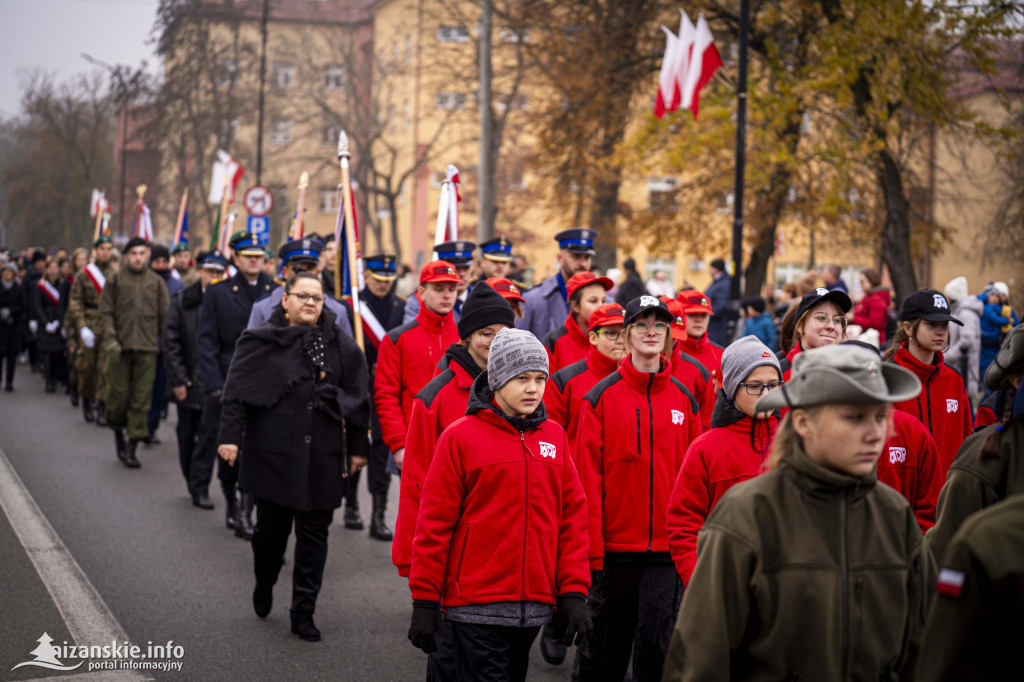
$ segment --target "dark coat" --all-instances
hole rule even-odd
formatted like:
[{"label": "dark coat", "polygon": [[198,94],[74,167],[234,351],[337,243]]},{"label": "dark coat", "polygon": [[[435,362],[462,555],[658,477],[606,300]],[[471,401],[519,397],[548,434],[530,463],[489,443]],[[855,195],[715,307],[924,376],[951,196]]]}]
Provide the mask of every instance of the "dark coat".
[{"label": "dark coat", "polygon": [[196,345],[199,356],[199,372],[205,390],[209,392],[221,390],[238,340],[248,324],[251,310],[255,301],[270,292],[275,286],[273,280],[264,273],[260,273],[255,285],[250,285],[240,271],[233,277],[211,284],[205,293],[200,310],[198,335]]},{"label": "dark coat", "polygon": [[646,288],[643,281],[638,272],[632,270],[619,287],[616,296],[616,302],[623,306],[646,293]]},{"label": "dark coat", "polygon": [[10,310],[11,319],[7,321],[0,320],[0,352],[18,352],[22,347],[22,322],[26,307],[25,292],[23,283],[15,279],[11,287],[7,289],[0,285],[0,309],[5,308]]},{"label": "dark coat", "polygon": [[36,320],[38,324],[37,337],[38,348],[40,352],[58,353],[64,350],[65,345],[60,326],[52,333],[46,331],[46,325],[53,321],[62,322],[64,309],[63,280],[54,285],[61,297],[58,303],[53,303],[49,297],[39,289],[38,284],[31,298],[32,307],[31,318]]},{"label": "dark coat", "polygon": [[727,338],[728,305],[730,300],[731,278],[728,274],[724,274],[712,282],[704,292],[711,304],[714,313],[709,321],[707,335],[711,341],[725,347],[730,342]]},{"label": "dark coat", "polygon": [[[325,310],[317,327],[289,326],[279,305],[267,323],[242,333],[224,385],[223,404],[218,443],[240,445],[239,486],[262,499],[299,511],[338,509],[346,487],[349,456],[367,456],[369,444],[368,372],[364,356],[352,338],[336,332],[333,312]],[[306,352],[317,332],[321,335],[325,349],[323,381]]]},{"label": "dark coat", "polygon": [[169,387],[181,386],[191,382],[186,398],[180,405],[187,408],[198,410],[202,408],[204,390],[198,370],[198,357],[196,349],[196,339],[198,331],[199,312],[203,297],[201,282],[197,281],[173,296],[168,312],[164,343],[164,360],[166,367]]}]

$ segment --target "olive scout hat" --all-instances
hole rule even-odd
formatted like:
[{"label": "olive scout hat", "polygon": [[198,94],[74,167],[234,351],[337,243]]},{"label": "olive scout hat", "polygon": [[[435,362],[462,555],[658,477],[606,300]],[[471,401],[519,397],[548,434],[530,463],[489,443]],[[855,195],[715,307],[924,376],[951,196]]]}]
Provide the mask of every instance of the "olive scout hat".
[{"label": "olive scout hat", "polygon": [[858,346],[841,344],[807,350],[797,355],[794,359],[791,377],[780,389],[762,396],[754,406],[758,412],[784,408],[808,407],[832,403],[890,403],[911,399],[920,393],[921,383],[913,373],[895,364],[882,362],[877,353]]},{"label": "olive scout hat", "polygon": [[1013,328],[1007,335],[997,355],[988,368],[984,377],[986,385],[993,390],[1007,389],[1009,385],[1008,378],[1011,373],[1024,365],[1024,322]]}]

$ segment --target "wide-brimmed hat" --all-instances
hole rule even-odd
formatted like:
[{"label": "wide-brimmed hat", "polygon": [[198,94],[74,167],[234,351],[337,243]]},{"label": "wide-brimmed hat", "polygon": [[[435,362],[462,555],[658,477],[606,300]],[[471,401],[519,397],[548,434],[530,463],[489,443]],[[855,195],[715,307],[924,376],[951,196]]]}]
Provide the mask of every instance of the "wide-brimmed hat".
[{"label": "wide-brimmed hat", "polygon": [[1009,375],[1024,364],[1024,322],[1013,328],[1004,339],[1003,344],[994,360],[990,364],[984,376],[986,385],[993,390],[1000,390],[1008,388],[1009,384],[1008,379]]},{"label": "wide-brimmed hat", "polygon": [[762,396],[755,405],[755,410],[759,412],[783,408],[808,407],[832,403],[891,403],[911,399],[920,393],[921,383],[913,373],[895,364],[883,362],[877,353],[858,346],[840,344],[806,350],[796,356],[793,363],[791,378],[779,389]]}]

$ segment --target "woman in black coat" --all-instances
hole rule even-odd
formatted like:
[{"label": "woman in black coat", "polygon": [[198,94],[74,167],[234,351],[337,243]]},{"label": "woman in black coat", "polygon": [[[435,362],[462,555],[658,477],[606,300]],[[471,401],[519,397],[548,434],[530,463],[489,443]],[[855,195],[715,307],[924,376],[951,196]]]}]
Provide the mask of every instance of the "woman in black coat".
[{"label": "woman in black coat", "polygon": [[223,409],[218,440],[220,456],[231,465],[237,456],[240,464],[239,486],[257,498],[258,517],[252,541],[256,579],[252,605],[261,619],[271,611],[273,586],[277,579],[293,521],[296,535],[291,612],[292,632],[309,641],[318,641],[321,635],[312,618],[326,560],[328,527],[341,503],[347,477],[367,464],[369,423],[368,372],[365,357],[351,338],[336,331],[334,314],[324,308],[323,283],[313,275],[300,272],[287,282],[280,307],[276,308],[267,323],[245,331],[238,342],[222,394]]},{"label": "woman in black coat", "polygon": [[22,319],[26,305],[23,285],[17,278],[17,264],[8,261],[0,269],[0,364],[4,364],[4,382],[6,391],[13,391],[13,378],[17,360],[17,354],[21,351]]},{"label": "woman in black coat", "polygon": [[58,261],[51,257],[46,262],[42,278],[37,282],[36,290],[32,293],[32,317],[37,323],[38,351],[42,354],[46,392],[54,393],[57,381],[67,381],[65,352],[66,353],[65,341],[62,332],[62,323],[65,309],[62,296],[63,282]]}]

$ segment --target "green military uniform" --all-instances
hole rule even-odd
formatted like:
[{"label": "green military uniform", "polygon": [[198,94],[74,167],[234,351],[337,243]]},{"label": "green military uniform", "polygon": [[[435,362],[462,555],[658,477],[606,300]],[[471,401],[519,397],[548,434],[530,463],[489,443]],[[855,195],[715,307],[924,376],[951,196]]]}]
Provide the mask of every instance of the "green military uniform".
[{"label": "green military uniform", "polygon": [[1014,419],[1003,427],[1000,435],[998,456],[984,460],[979,459],[978,453],[985,441],[998,426],[991,425],[966,439],[949,470],[947,479],[939,496],[935,524],[926,534],[925,542],[937,560],[945,556],[947,547],[967,517],[1010,496],[1024,493],[1024,425],[1020,420]]},{"label": "green military uniform", "polygon": [[1017,495],[974,514],[964,522],[950,543],[944,559],[939,563],[938,593],[934,598],[920,652],[916,680],[983,680],[1008,679],[1020,673],[1020,656],[1024,647],[1024,534],[1024,495]]},{"label": "green military uniform", "polygon": [[116,432],[125,429],[128,438],[138,440],[147,437],[146,415],[150,406],[158,353],[158,337],[164,329],[170,299],[163,279],[147,267],[137,273],[126,266],[109,278],[100,300],[100,312],[104,351],[108,354],[105,362],[107,382],[107,421]]},{"label": "green military uniform", "polygon": [[[76,278],[71,288],[64,328],[74,332],[68,336],[78,347],[75,356],[75,368],[78,378],[78,391],[81,398],[88,399],[105,400],[106,384],[102,360],[102,341],[99,308],[101,294],[84,269]],[[82,342],[81,331],[83,327],[89,328],[97,338],[92,349],[86,348]],[[111,263],[96,266],[108,281],[114,272]]]},{"label": "green military uniform", "polygon": [[935,566],[926,550],[913,512],[899,492],[878,483],[876,473],[859,478],[825,468],[797,446],[783,458],[783,467],[731,488],[709,516],[698,537],[698,561],[686,591],[665,664],[664,680],[763,680],[800,679],[831,680],[901,679],[914,665],[913,656],[923,628],[926,605],[926,586],[932,583]]}]

